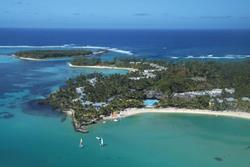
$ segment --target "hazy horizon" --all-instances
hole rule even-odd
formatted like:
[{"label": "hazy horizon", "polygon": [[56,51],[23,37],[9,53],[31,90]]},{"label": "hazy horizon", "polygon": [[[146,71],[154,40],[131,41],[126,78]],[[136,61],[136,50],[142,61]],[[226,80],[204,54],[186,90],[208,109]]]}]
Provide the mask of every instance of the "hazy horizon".
[{"label": "hazy horizon", "polygon": [[107,1],[95,0],[90,1],[82,0],[73,0],[69,1],[63,0],[55,0],[51,1],[47,0],[42,1],[22,0],[10,0],[8,1],[2,1],[0,8],[0,16],[1,28],[62,28],[101,29],[250,29],[250,11],[248,8],[250,5],[250,1],[245,0],[233,1],[220,0],[220,1],[213,0],[209,1],[193,0],[186,2],[180,1],[160,0],[156,2],[153,0],[141,0],[135,1],[129,0],[125,1],[105,0]]}]

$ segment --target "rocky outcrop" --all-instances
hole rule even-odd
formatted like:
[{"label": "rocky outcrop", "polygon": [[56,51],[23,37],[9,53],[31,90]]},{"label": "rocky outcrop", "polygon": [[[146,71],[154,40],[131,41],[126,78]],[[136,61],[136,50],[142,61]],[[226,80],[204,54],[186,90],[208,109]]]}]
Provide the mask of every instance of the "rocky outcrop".
[{"label": "rocky outcrop", "polygon": [[80,124],[73,116],[73,123],[75,131],[83,133],[88,133],[89,132],[86,127],[87,126]]},{"label": "rocky outcrop", "polygon": [[0,112],[0,120],[1,118],[4,119],[9,119],[15,116],[14,115],[14,114],[7,112]]}]

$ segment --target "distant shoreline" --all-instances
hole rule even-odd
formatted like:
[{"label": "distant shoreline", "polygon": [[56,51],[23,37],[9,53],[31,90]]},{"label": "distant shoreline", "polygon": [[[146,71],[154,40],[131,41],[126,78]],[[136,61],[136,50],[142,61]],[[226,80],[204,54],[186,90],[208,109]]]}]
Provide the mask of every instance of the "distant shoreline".
[{"label": "distant shoreline", "polygon": [[127,70],[132,72],[133,71],[137,71],[137,69],[131,68],[119,67],[105,66],[98,65],[92,66],[82,66],[74,65],[70,63],[68,63],[69,66],[73,68],[90,68],[105,69],[110,69],[123,70]]},{"label": "distant shoreline", "polygon": [[[170,108],[130,108],[120,112],[118,118],[121,117],[128,117],[140,114],[149,113],[165,113],[184,114],[190,114],[205,115],[209,115],[218,117],[221,116],[226,117],[239,118],[246,119],[250,120],[250,113],[245,112],[229,111],[214,111],[210,110],[192,109],[188,109],[182,108],[184,109],[178,108],[174,108],[168,107]],[[115,119],[110,116],[105,118],[106,120],[111,119]]]},{"label": "distant shoreline", "polygon": [[14,56],[22,60],[26,60],[35,61],[43,61],[47,59],[43,59],[29,58],[23,57],[19,57],[15,55]]}]

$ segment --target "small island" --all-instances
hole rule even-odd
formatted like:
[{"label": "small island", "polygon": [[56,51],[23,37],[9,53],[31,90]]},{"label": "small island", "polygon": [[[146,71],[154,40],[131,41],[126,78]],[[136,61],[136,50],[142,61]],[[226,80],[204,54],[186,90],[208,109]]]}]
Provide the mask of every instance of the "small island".
[{"label": "small island", "polygon": [[29,51],[20,51],[15,53],[15,57],[16,56],[21,59],[34,60],[40,60],[52,58],[58,58],[69,57],[84,56],[91,55],[96,53],[97,54],[101,54],[105,51],[95,52],[88,50],[31,50]]},{"label": "small island", "polygon": [[82,58],[71,61],[71,65],[95,67],[96,66],[102,67],[102,66],[122,68],[131,68],[137,70],[130,71],[125,75],[121,75],[117,74],[109,76],[105,76],[101,74],[96,73],[85,76],[81,75],[67,81],[65,86],[61,88],[56,92],[51,94],[46,100],[49,105],[64,112],[72,114],[74,126],[77,131],[83,132],[87,132],[86,126],[95,123],[108,117],[114,117],[132,108],[145,108],[145,100],[151,100],[156,101],[154,105],[149,107],[162,108],[171,108],[199,109],[209,111],[250,112],[250,61],[244,61],[234,62],[184,61],[176,62],[156,61],[129,59],[118,59],[108,62],[104,62],[99,59],[93,59]]}]

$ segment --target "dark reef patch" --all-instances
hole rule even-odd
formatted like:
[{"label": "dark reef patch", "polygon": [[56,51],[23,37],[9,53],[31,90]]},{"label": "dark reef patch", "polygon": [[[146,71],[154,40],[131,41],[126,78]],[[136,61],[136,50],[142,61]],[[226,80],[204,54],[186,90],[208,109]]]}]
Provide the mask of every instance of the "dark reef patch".
[{"label": "dark reef patch", "polygon": [[9,119],[14,117],[14,114],[7,112],[0,112],[0,119]]},{"label": "dark reef patch", "polygon": [[223,161],[223,158],[219,157],[214,157],[214,160],[222,162],[220,161]]},{"label": "dark reef patch", "polygon": [[62,123],[66,121],[67,117],[67,115],[65,114],[61,116],[61,121]]},{"label": "dark reef patch", "polygon": [[51,117],[56,117],[63,118],[66,116],[63,113],[55,110],[50,106],[49,106],[45,100],[41,99],[35,99],[37,100],[32,100],[26,103],[23,103],[22,105],[22,109],[23,113],[30,115],[36,116]]},{"label": "dark reef patch", "polygon": [[8,108],[11,109],[17,108],[17,105],[12,103],[9,104],[5,106]]}]

